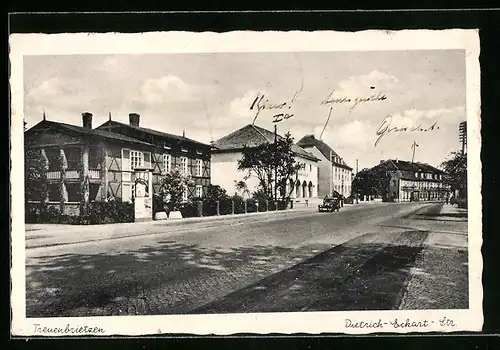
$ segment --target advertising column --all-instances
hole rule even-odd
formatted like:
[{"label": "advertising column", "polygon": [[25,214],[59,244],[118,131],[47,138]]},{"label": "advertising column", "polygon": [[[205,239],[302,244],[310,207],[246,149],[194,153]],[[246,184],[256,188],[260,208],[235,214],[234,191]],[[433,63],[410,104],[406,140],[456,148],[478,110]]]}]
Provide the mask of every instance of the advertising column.
[{"label": "advertising column", "polygon": [[135,222],[153,220],[153,206],[152,199],[153,195],[152,182],[152,173],[148,168],[143,170],[136,170],[134,174],[135,175],[134,188],[134,196],[135,218]]}]

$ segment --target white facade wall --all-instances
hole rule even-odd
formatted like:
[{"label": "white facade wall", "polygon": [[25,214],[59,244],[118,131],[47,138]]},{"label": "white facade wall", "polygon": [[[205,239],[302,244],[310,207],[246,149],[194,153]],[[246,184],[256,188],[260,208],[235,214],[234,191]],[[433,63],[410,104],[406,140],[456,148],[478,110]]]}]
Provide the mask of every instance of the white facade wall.
[{"label": "white facade wall", "polygon": [[[246,179],[247,171],[238,171],[238,161],[243,156],[241,152],[226,152],[222,153],[212,153],[211,158],[211,184],[218,185],[225,189],[230,196],[237,192],[234,182],[245,181],[250,192],[253,193],[258,187],[258,179],[253,175]],[[318,196],[317,190],[318,170],[318,162],[297,156],[296,161],[304,165],[298,174],[298,181],[294,181],[295,186],[300,183],[299,189],[295,188],[291,196],[293,198],[314,198]]]},{"label": "white facade wall", "polygon": [[316,147],[309,147],[305,149],[316,157],[322,161],[319,162],[319,191],[318,193],[320,197],[324,197],[326,195],[330,195],[330,181],[332,185],[331,189],[340,193],[347,197],[351,196],[352,175],[352,171],[343,168],[331,163]]}]

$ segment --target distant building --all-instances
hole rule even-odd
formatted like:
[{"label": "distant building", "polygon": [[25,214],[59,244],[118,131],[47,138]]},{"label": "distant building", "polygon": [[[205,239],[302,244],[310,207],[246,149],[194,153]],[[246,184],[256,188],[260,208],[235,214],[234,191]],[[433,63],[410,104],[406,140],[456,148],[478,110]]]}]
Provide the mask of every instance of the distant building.
[{"label": "distant building", "polygon": [[371,169],[372,171],[381,170],[386,171],[390,177],[389,183],[387,190],[386,197],[390,200],[401,202],[412,201],[442,201],[447,199],[450,194],[450,187],[443,182],[445,174],[442,170],[436,168],[428,164],[416,162],[411,162],[395,159],[393,160],[381,160],[380,163]]},{"label": "distant building", "polygon": [[353,178],[352,169],[344,161],[329,145],[318,139],[316,139],[314,135],[306,135],[296,143],[301,147],[321,160],[319,163],[318,190],[318,196],[323,197],[327,195],[331,195],[334,191],[339,193],[346,197],[351,196],[351,187]]},{"label": "distant building", "polygon": [[134,169],[150,169],[153,175],[154,191],[158,191],[158,180],[162,173],[177,167],[187,174],[191,174],[194,184],[185,190],[185,199],[203,196],[210,181],[210,146],[187,138],[139,127],[139,114],[129,114],[130,125],[109,120],[96,129],[92,129],[92,113],[82,113],[82,127],[45,119],[25,132],[25,151],[33,151],[39,155],[45,165],[46,170],[42,176],[48,187],[48,198],[27,198],[28,202],[35,204],[45,200],[50,206],[56,206],[66,215],[79,215],[83,202],[104,201],[111,198],[124,201],[132,201],[134,190]]},{"label": "distant building", "polygon": [[[249,124],[229,134],[214,142],[211,158],[212,170],[212,183],[220,186],[224,188],[231,194],[236,193],[237,189],[235,183],[239,181],[245,181],[250,192],[254,192],[258,187],[258,180],[255,176],[245,179],[247,172],[238,170],[238,162],[243,156],[242,150],[246,147],[256,147],[265,143],[274,143],[274,132],[251,124]],[[297,179],[291,180],[286,190],[287,193],[293,189],[291,197],[297,200],[317,197],[318,163],[319,159],[299,146],[294,144],[291,148],[295,155],[295,160],[302,165],[302,169],[297,173]]]}]

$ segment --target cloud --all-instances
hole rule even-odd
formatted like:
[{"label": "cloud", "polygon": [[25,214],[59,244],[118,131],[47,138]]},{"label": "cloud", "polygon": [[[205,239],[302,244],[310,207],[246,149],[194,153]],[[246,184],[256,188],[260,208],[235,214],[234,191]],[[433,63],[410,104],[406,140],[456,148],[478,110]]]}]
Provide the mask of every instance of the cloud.
[{"label": "cloud", "polygon": [[57,77],[53,77],[44,81],[37,86],[35,86],[26,92],[26,98],[34,102],[46,102],[51,99],[63,96],[76,95],[81,88],[79,88],[77,82],[72,80],[62,79]]},{"label": "cloud", "polygon": [[98,64],[95,69],[99,71],[100,72],[104,72],[110,74],[124,73],[127,69],[124,64],[124,60],[119,57],[121,56],[109,56],[105,58],[104,59],[101,64]]},{"label": "cloud", "polygon": [[142,101],[147,104],[162,104],[166,101],[175,101],[179,102],[196,100],[200,98],[198,94],[201,90],[199,86],[191,86],[185,83],[183,80],[176,76],[168,75],[153,79],[148,79],[139,87],[140,96]]},{"label": "cloud", "polygon": [[[332,127],[327,127],[323,135],[323,140],[333,146],[336,145],[341,145],[344,147],[354,147],[358,149],[364,149],[369,144],[373,143],[374,130],[372,126],[360,120],[354,120],[343,124],[339,124]],[[315,135],[319,136],[322,130],[322,126],[315,129]]]},{"label": "cloud", "polygon": [[391,125],[397,127],[409,127],[416,126],[421,123],[437,121],[441,124],[457,123],[465,117],[465,108],[462,106],[456,106],[458,107],[433,109],[425,110],[418,110],[414,109],[406,110],[401,113],[396,113],[392,114],[392,120]]},{"label": "cloud", "polygon": [[94,104],[96,100],[102,98],[97,90],[82,87],[82,83],[77,79],[65,79],[57,77],[52,77],[27,90],[25,94],[25,111],[27,115],[34,114],[38,115],[44,109],[48,113],[58,115],[73,114],[82,112]]},{"label": "cloud", "polygon": [[[363,94],[364,96],[367,92],[372,93],[378,91],[382,91],[384,92],[395,89],[399,84],[399,80],[397,77],[375,70],[368,74],[362,75],[352,76],[346,80],[340,81],[338,84],[342,92],[346,94],[353,95]],[[370,89],[373,87],[375,89]]]},{"label": "cloud", "polygon": [[256,97],[263,95],[261,94],[266,94],[266,92],[261,90],[253,89],[246,92],[243,96],[233,99],[229,104],[229,108],[228,112],[230,117],[237,118],[248,118],[249,120],[254,117],[255,117],[256,113],[256,109],[251,110],[250,108],[252,104]]}]

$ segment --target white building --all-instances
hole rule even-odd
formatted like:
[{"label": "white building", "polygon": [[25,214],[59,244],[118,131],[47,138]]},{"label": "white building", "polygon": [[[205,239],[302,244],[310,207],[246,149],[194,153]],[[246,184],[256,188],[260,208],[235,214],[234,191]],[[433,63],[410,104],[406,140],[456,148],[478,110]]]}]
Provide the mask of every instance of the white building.
[{"label": "white building", "polygon": [[[236,183],[243,180],[246,184],[250,193],[253,193],[258,187],[258,179],[253,175],[246,179],[249,171],[238,171],[238,162],[243,156],[242,152],[245,147],[256,147],[264,143],[274,143],[274,133],[266,129],[250,124],[229,134],[214,142],[214,149],[211,156],[211,183],[222,187],[230,194],[238,193],[238,189]],[[295,155],[295,160],[303,166],[298,172],[297,177],[291,180],[286,192],[288,193],[294,188],[291,193],[291,197],[297,200],[311,198],[317,198],[318,163],[319,159],[295,144],[291,147]]]},{"label": "white building", "polygon": [[316,139],[314,135],[306,135],[296,143],[301,147],[312,154],[320,160],[319,165],[318,190],[318,196],[323,197],[326,195],[330,195],[336,192],[346,197],[351,196],[351,188],[353,177],[352,168],[348,166],[340,156],[327,144],[320,140]]}]

